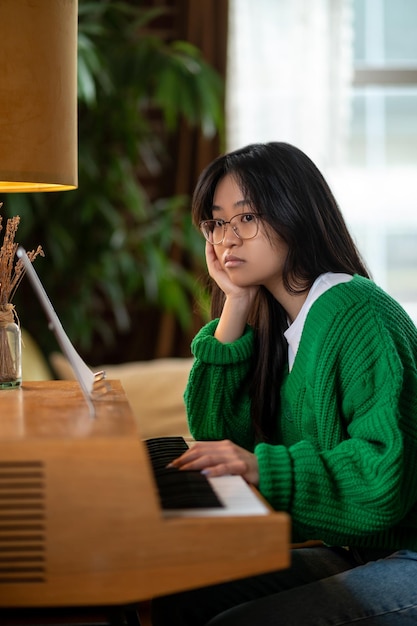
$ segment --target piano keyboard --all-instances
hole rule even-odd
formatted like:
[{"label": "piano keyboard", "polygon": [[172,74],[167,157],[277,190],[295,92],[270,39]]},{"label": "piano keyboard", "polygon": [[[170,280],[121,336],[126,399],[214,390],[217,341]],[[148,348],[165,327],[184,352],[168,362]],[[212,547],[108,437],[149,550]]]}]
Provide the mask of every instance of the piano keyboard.
[{"label": "piano keyboard", "polygon": [[164,517],[183,517],[249,515],[263,515],[270,512],[268,508],[249,486],[241,476],[233,476],[207,477],[198,471],[182,470],[166,467],[168,463],[179,456],[189,448],[183,437],[160,437],[146,440],[145,444],[147,449],[158,491],[160,502]]},{"label": "piano keyboard", "polygon": [[167,464],[179,456],[189,448],[183,437],[164,437],[160,438],[147,439],[146,444],[158,490],[161,506],[164,509],[204,508],[219,507],[223,506],[206,477],[199,471],[181,471],[175,468],[168,468]]}]

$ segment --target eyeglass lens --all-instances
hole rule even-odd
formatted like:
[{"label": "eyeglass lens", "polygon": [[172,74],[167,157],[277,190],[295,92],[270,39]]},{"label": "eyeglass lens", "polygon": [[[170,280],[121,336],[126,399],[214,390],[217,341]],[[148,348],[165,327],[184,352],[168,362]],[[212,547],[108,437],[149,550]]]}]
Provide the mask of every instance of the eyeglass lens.
[{"label": "eyeglass lens", "polygon": [[201,229],[206,239],[213,244],[219,244],[223,241],[226,231],[227,226],[230,225],[235,235],[241,239],[250,239],[256,236],[258,229],[258,222],[256,214],[245,213],[236,215],[228,222],[220,219],[218,220],[206,220],[201,223]]}]

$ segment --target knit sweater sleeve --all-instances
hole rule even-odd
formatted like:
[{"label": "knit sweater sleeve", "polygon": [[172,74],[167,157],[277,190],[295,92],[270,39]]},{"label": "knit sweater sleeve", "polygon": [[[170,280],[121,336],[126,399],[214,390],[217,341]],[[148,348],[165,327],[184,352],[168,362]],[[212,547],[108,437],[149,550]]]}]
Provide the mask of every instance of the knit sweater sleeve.
[{"label": "knit sweater sleeve", "polygon": [[281,426],[282,445],[259,444],[256,448],[260,471],[260,490],[276,509],[286,510],[291,514],[295,539],[318,538],[330,544],[405,547],[410,546],[410,535],[417,546],[417,534],[411,530],[417,523],[417,381],[417,334],[415,328],[399,306],[372,287],[367,287],[364,298],[362,282],[356,280],[352,285],[335,287],[317,301],[308,316],[294,367],[283,388]]},{"label": "knit sweater sleeve", "polygon": [[248,376],[250,371],[253,346],[253,330],[248,325],[241,338],[231,343],[222,344],[213,336],[219,320],[213,320],[200,330],[192,342],[191,349],[195,358],[184,396],[190,432],[196,440],[212,440],[231,439],[240,446],[253,450],[253,431],[250,418],[250,402],[248,394]]}]

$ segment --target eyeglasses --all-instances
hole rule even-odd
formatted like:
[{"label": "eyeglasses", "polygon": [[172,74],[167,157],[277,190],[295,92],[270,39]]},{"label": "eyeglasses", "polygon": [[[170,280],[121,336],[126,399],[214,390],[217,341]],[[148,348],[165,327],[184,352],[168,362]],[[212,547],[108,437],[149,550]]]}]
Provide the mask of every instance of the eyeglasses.
[{"label": "eyeglasses", "polygon": [[226,233],[227,225],[230,224],[235,236],[242,240],[251,239],[257,235],[259,227],[259,215],[251,213],[243,213],[235,215],[230,221],[219,219],[204,220],[200,222],[199,227],[206,240],[214,245],[218,245],[222,243]]}]

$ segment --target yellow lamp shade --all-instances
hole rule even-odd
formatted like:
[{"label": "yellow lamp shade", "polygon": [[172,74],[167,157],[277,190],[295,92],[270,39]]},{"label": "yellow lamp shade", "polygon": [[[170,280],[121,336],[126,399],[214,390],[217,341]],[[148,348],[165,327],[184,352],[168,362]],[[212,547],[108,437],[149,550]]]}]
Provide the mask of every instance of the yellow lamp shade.
[{"label": "yellow lamp shade", "polygon": [[0,0],[0,192],[33,192],[74,189],[78,183],[77,137],[77,30],[78,0]]}]

